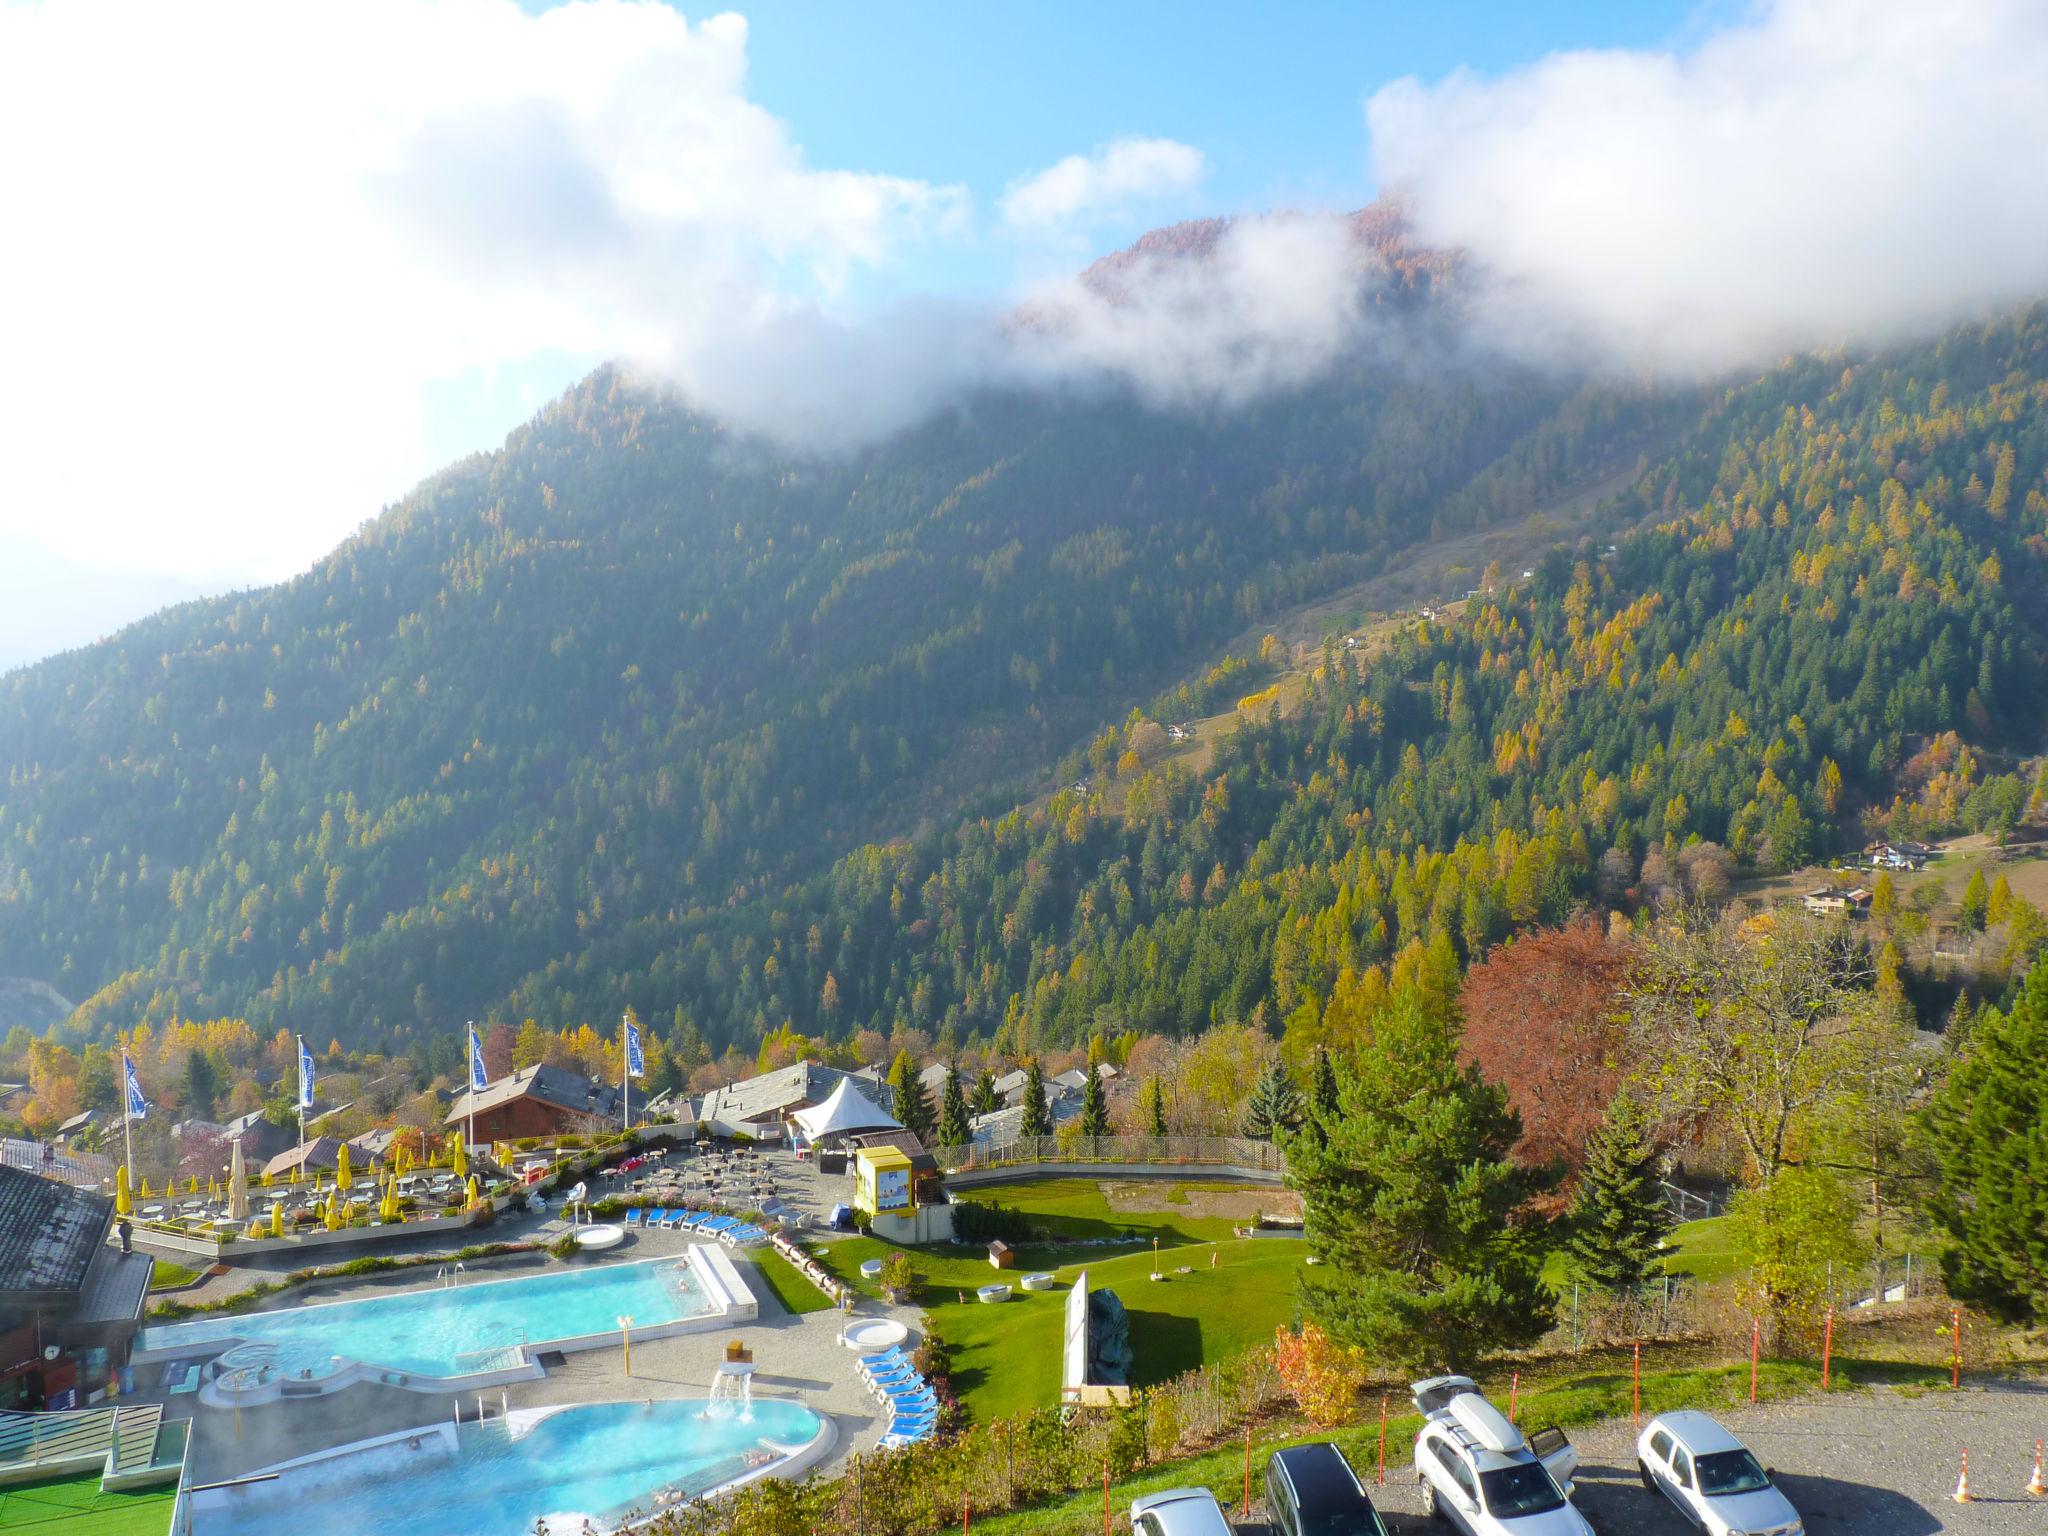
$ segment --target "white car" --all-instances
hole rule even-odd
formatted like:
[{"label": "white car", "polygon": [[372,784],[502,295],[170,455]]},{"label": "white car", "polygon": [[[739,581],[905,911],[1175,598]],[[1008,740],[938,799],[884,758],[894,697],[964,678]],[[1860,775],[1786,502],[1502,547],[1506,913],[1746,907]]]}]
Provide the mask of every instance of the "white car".
[{"label": "white car", "polygon": [[1232,1529],[1213,1495],[1207,1489],[1175,1489],[1141,1497],[1131,1504],[1130,1516],[1133,1536],[1232,1536]]},{"label": "white car", "polygon": [[1577,1453],[1560,1431],[1550,1427],[1529,1438],[1490,1402],[1468,1377],[1446,1376],[1415,1383],[1410,1391],[1425,1420],[1415,1442],[1414,1465],[1427,1513],[1469,1536],[1594,1536],[1593,1528],[1570,1503],[1571,1477],[1577,1466]]},{"label": "white car", "polygon": [[1641,1432],[1637,1443],[1639,1473],[1646,1488],[1664,1495],[1689,1521],[1710,1536],[1804,1536],[1803,1520],[1749,1450],[1712,1417],[1699,1411],[1678,1411],[1654,1417]]}]

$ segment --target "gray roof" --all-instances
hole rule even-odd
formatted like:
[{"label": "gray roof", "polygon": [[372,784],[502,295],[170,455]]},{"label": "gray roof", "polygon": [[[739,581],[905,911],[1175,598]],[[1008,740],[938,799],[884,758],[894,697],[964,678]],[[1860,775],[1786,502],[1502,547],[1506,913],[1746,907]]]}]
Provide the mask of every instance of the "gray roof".
[{"label": "gray roof", "polygon": [[995,1091],[1000,1094],[1019,1092],[1023,1089],[1028,1079],[1028,1072],[1024,1069],[1017,1069],[997,1077],[994,1082]]},{"label": "gray roof", "polygon": [[823,1102],[849,1073],[806,1061],[715,1089],[706,1095],[698,1113],[701,1120],[743,1123],[777,1117],[790,1111]]},{"label": "gray roof", "polygon": [[0,1299],[29,1305],[66,1299],[82,1290],[93,1259],[112,1224],[113,1198],[0,1165]]},{"label": "gray roof", "polygon": [[918,1073],[918,1081],[927,1091],[936,1092],[943,1090],[950,1069],[948,1064],[943,1062],[934,1062]]},{"label": "gray roof", "polygon": [[86,1109],[62,1122],[57,1126],[54,1134],[60,1137],[89,1127],[98,1119],[99,1111],[95,1109]]},{"label": "gray roof", "polygon": [[[563,1110],[606,1118],[621,1114],[617,1088],[597,1083],[575,1072],[542,1063],[496,1080],[475,1096],[474,1110],[479,1113],[526,1097]],[[445,1122],[452,1125],[465,1120],[471,1111],[470,1094],[464,1091],[451,1104]]]},{"label": "gray roof", "polygon": [[1075,1068],[1058,1074],[1049,1079],[1049,1084],[1079,1092],[1085,1089],[1089,1080],[1089,1074],[1083,1069]]},{"label": "gray roof", "polygon": [[82,1293],[78,1311],[73,1321],[84,1324],[128,1322],[140,1318],[153,1274],[153,1261],[150,1255],[140,1252],[121,1253],[104,1245]]}]

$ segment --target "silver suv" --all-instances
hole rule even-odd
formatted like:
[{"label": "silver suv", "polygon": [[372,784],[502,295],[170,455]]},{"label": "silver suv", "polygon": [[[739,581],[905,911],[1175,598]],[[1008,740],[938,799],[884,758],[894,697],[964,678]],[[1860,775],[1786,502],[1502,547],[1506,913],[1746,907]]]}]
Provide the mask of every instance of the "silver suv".
[{"label": "silver suv", "polygon": [[1569,1502],[1578,1455],[1562,1432],[1552,1427],[1527,1437],[1464,1376],[1445,1376],[1414,1383],[1410,1392],[1425,1420],[1415,1442],[1414,1465],[1427,1513],[1469,1536],[1593,1536],[1592,1528]]}]

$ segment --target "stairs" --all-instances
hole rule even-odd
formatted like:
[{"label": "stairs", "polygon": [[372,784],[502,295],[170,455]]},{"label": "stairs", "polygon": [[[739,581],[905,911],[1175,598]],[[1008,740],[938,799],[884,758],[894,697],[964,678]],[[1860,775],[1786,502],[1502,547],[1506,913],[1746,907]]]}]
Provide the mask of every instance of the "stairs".
[{"label": "stairs", "polygon": [[164,1412],[160,1405],[150,1404],[52,1413],[0,1412],[0,1464],[15,1465],[65,1461],[96,1457],[105,1462],[111,1453],[114,1458],[106,1470],[116,1476],[152,1466]]}]

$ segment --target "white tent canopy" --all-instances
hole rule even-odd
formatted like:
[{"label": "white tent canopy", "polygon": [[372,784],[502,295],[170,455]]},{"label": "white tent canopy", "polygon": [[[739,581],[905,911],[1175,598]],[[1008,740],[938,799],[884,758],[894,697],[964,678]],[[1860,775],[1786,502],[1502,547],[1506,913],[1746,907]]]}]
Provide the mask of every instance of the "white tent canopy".
[{"label": "white tent canopy", "polygon": [[843,1078],[828,1098],[821,1104],[795,1111],[792,1118],[805,1137],[815,1143],[830,1137],[849,1135],[867,1131],[904,1129],[899,1121],[870,1103],[853,1085],[853,1078]]}]

